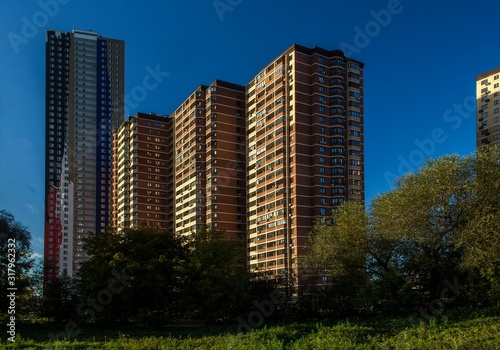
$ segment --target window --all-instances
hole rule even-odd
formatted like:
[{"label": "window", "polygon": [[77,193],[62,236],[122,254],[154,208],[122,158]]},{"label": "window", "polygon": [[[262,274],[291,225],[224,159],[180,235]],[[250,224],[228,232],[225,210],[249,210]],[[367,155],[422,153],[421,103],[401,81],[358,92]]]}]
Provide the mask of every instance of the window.
[{"label": "window", "polygon": [[349,91],[348,94],[348,96],[353,97],[357,99],[360,99],[360,93],[358,92],[353,91]]},{"label": "window", "polygon": [[360,68],[358,64],[353,62],[348,62],[348,67],[351,68],[359,70]]}]

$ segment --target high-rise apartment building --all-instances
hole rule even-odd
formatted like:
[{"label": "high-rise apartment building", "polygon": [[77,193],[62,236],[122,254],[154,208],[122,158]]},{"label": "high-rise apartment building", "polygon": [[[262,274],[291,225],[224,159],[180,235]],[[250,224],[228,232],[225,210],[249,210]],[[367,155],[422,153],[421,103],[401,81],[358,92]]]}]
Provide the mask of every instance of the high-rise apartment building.
[{"label": "high-rise apartment building", "polygon": [[137,113],[135,116],[127,118],[113,134],[113,164],[111,194],[111,226],[117,228],[136,228],[142,226],[155,227],[172,231],[173,192],[172,181],[172,119],[166,116],[160,116],[152,114]]},{"label": "high-rise apartment building", "polygon": [[249,83],[246,89],[248,162],[247,167],[247,182],[248,257],[250,270],[263,272],[283,283],[299,282],[301,273],[298,257],[305,252],[305,244],[315,218],[328,218],[332,210],[346,200],[364,200],[363,63],[347,57],[339,50],[330,51],[315,47],[310,49],[294,44],[258,73]]},{"label": "high-rise apartment building", "polygon": [[109,195],[111,160],[111,131],[120,125],[123,119],[124,103],[124,41],[100,37],[97,32],[78,30],[68,32],[49,30],[46,34],[46,154],[44,258],[46,280],[65,271],[71,276],[87,256],[83,249],[82,238],[90,232],[98,233],[106,229],[109,213]]},{"label": "high-rise apartment building", "polygon": [[246,187],[245,178],[245,87],[217,80],[209,86],[201,85],[172,113],[174,140],[174,157],[173,171],[174,193],[174,232],[178,235],[186,235],[205,225],[224,230],[228,237],[244,236],[246,231],[245,212]]},{"label": "high-rise apartment building", "polygon": [[477,114],[476,143],[477,147],[493,144],[500,147],[500,68],[497,68],[482,74],[476,76],[476,116]]}]

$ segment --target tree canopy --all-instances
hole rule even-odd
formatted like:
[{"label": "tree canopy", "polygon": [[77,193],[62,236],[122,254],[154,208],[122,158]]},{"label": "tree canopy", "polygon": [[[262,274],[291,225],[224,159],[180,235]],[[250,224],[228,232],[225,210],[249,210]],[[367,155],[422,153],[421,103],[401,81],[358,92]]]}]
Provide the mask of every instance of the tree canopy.
[{"label": "tree canopy", "polygon": [[479,290],[489,289],[487,294],[482,296],[482,303],[499,301],[500,249],[500,158],[498,148],[489,147],[469,156],[448,155],[437,159],[430,159],[415,173],[407,174],[398,180],[394,189],[373,199],[370,207],[366,211],[361,203],[347,202],[334,213],[332,219],[333,224],[318,222],[311,233],[309,242],[310,254],[304,261],[309,269],[319,276],[325,276],[332,282],[324,286],[333,291],[348,290],[347,298],[366,301],[371,296],[377,299],[374,306],[396,310],[408,308],[438,300],[449,290],[450,281],[461,281],[462,285],[469,284],[467,295],[471,301]]},{"label": "tree canopy", "polygon": [[[19,304],[17,308],[18,312],[22,306],[21,302],[26,302],[31,294],[31,283],[29,271],[33,265],[31,242],[31,234],[28,229],[15,219],[11,213],[5,210],[0,210],[0,288],[5,292],[9,286],[17,288],[16,297]],[[9,301],[9,298],[1,298],[0,304],[2,312],[6,312]]]}]

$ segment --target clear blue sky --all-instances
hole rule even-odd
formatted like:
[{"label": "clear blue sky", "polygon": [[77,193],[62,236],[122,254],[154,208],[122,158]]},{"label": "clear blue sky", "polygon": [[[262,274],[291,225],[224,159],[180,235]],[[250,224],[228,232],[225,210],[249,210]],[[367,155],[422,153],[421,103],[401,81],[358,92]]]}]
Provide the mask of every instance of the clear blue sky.
[{"label": "clear blue sky", "polygon": [[[330,49],[344,48],[350,56],[365,62],[365,108],[366,194],[368,199],[391,188],[390,179],[424,163],[421,148],[432,157],[453,153],[464,155],[473,152],[475,147],[475,121],[474,117],[475,75],[500,66],[500,46],[497,38],[500,3],[495,0],[467,1],[381,0],[365,1],[307,0],[221,0],[131,1],[61,0],[23,1],[5,3],[0,16],[0,194],[0,208],[12,212],[18,220],[27,225],[33,234],[35,252],[42,253],[43,228],[44,144],[44,94],[45,28],[69,31],[73,29],[91,29],[106,37],[119,38],[126,42],[126,92],[131,93],[136,86],[140,87],[149,67],[169,74],[140,101],[132,99],[128,111],[130,115],[138,111],[170,114],[199,84],[209,84],[218,78],[244,85],[263,67],[293,43]],[[433,142],[422,142],[433,137]]]}]

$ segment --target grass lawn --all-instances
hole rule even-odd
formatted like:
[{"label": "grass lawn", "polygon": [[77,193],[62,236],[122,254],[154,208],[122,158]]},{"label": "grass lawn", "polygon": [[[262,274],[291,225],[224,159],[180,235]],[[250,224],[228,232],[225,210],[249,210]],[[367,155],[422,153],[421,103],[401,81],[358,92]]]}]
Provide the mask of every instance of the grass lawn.
[{"label": "grass lawn", "polygon": [[443,317],[417,324],[410,322],[409,318],[374,318],[366,320],[356,320],[309,322],[282,322],[273,324],[269,323],[263,327],[247,333],[237,333],[236,324],[227,326],[209,326],[193,328],[169,328],[107,327],[92,325],[77,325],[79,332],[76,337],[69,339],[50,340],[49,336],[64,332],[65,324],[41,324],[17,325],[18,338],[15,343],[6,343],[3,336],[0,348],[15,349],[173,349],[322,349],[499,349],[500,339],[500,315],[470,311],[462,312],[457,316]]}]

